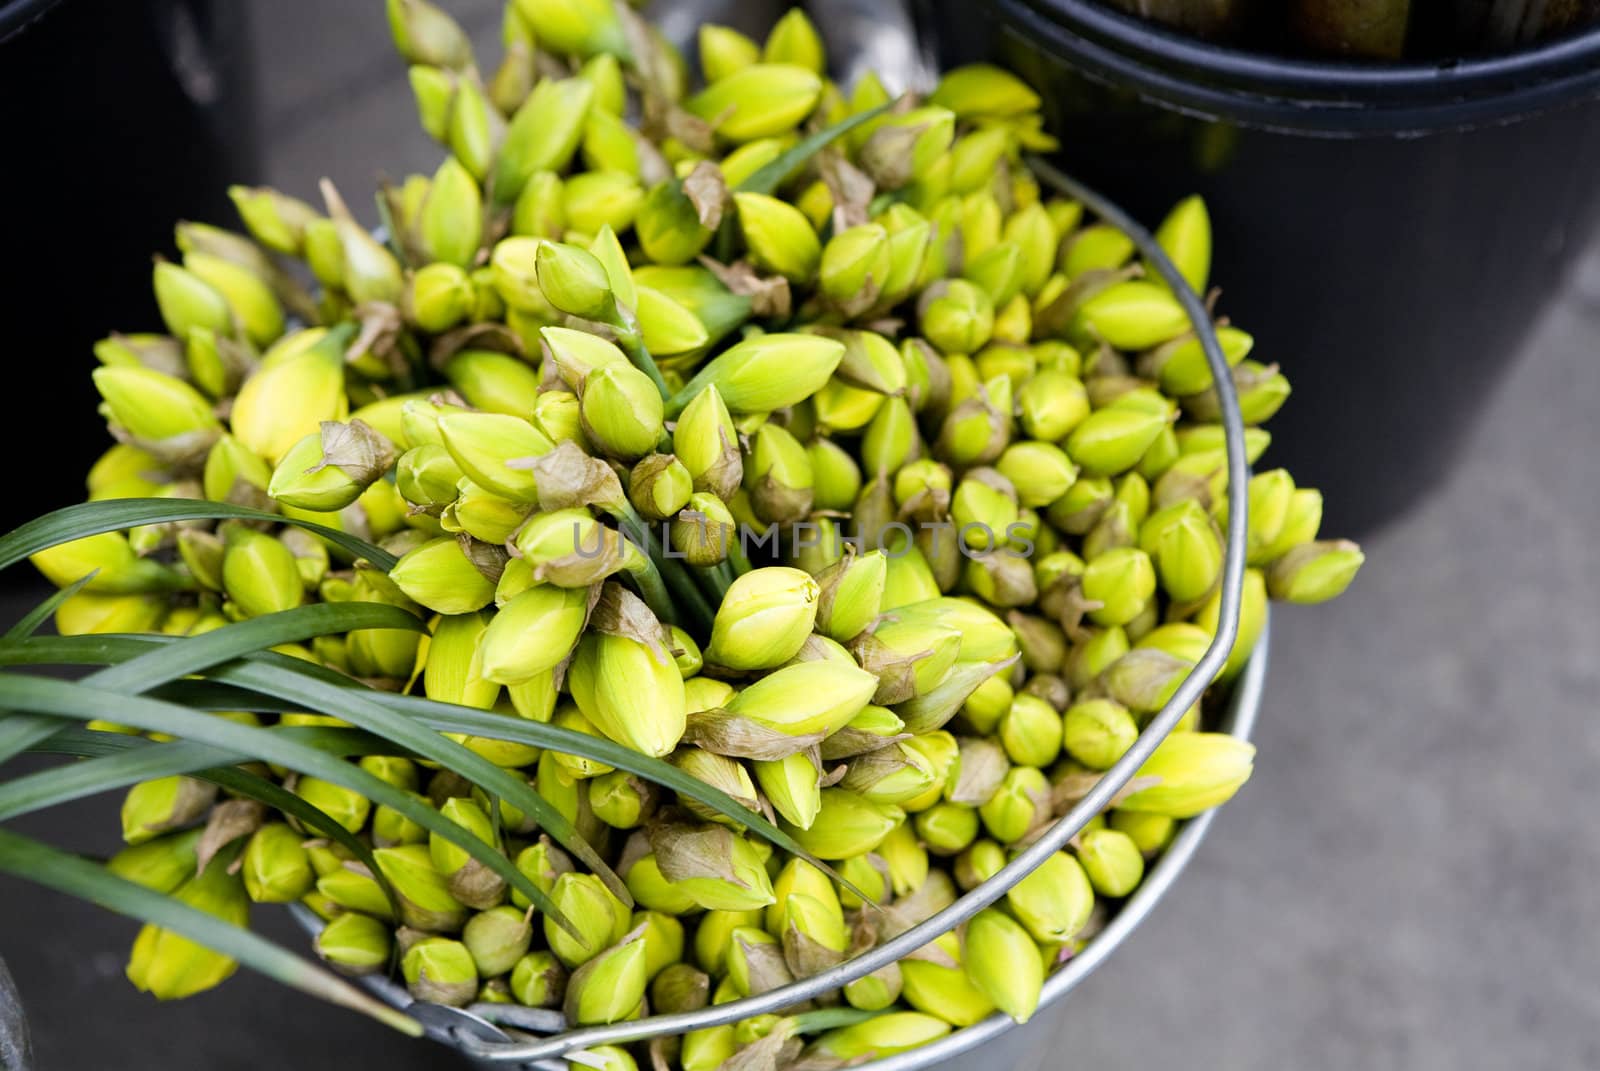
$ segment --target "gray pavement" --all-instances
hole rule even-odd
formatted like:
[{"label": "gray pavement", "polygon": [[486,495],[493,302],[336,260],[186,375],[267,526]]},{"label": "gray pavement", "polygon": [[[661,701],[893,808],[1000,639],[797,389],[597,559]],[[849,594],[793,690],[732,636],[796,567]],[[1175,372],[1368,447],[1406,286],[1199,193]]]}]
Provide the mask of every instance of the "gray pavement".
[{"label": "gray pavement", "polygon": [[[1224,814],[1175,892],[1099,974],[1028,1028],[1032,1048],[1016,1066],[1265,1071],[1600,1068],[1600,826],[1594,819],[1600,752],[1600,572],[1595,399],[1600,398],[1600,248],[1592,249],[1505,379],[1451,479],[1419,490],[1416,510],[1367,542],[1368,566],[1347,596],[1330,607],[1278,612],[1256,776]],[[338,1069],[456,1067],[448,1055],[245,975],[192,1002],[158,1007],[120,977],[133,925],[12,881],[0,881],[0,946],[31,1009],[40,1068]],[[294,29],[275,0],[255,0],[268,171],[262,178],[309,197],[324,172],[352,194],[382,169],[392,176],[433,166],[436,151],[416,129],[400,68],[384,47],[377,4],[294,5]],[[114,802],[97,801],[24,824],[86,850],[108,849],[115,834]],[[454,4],[485,42],[496,34],[496,4]],[[259,911],[288,940],[282,917]]]}]

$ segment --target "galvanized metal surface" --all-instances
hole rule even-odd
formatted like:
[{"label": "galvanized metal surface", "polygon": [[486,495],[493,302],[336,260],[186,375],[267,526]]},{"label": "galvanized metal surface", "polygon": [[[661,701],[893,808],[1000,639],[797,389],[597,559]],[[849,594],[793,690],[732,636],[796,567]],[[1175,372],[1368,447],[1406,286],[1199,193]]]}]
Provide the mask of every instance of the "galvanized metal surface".
[{"label": "galvanized metal surface", "polygon": [[[999,900],[1015,884],[1064,847],[1094,817],[1104,810],[1220,673],[1236,640],[1244,567],[1247,471],[1243,426],[1229,368],[1211,325],[1209,313],[1149,232],[1109,200],[1040,159],[1027,161],[1043,185],[1083,203],[1089,212],[1124,231],[1178,299],[1189,316],[1214,377],[1226,439],[1229,508],[1217,630],[1205,654],[1124,755],[1071,810],[990,879],[908,931],[837,966],[758,995],[697,1010],[508,1041],[483,1028],[488,1019],[472,1014],[453,1033],[444,1026],[452,1013],[430,1009],[427,1013],[463,1053],[489,1065],[541,1068],[546,1060],[576,1055],[588,1047],[642,1040],[730,1023],[811,1000],[900,959]],[[1070,990],[1113,950],[1120,936],[1100,949],[1101,938],[1051,978],[1056,997]],[[951,1035],[947,1055],[954,1055],[1008,1028],[1002,1017]],[[1199,840],[1196,834],[1177,856],[1179,864],[1118,932],[1125,936],[1167,888]],[[881,1062],[891,1068],[925,1067],[941,1057],[937,1044]],[[474,1010],[488,1014],[493,1005]]]}]

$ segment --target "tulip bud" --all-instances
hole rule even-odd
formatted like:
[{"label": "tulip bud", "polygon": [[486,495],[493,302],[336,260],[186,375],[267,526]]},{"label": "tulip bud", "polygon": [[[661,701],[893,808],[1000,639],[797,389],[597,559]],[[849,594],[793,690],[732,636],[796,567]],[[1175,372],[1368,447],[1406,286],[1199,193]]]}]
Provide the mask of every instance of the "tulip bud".
[{"label": "tulip bud", "polygon": [[815,231],[803,213],[788,203],[764,194],[736,191],[733,196],[741,232],[752,261],[763,270],[783,276],[795,282],[804,282],[816,275],[821,257],[821,247]]},{"label": "tulip bud", "polygon": [[288,903],[297,900],[313,889],[315,876],[299,835],[283,823],[269,823],[256,830],[248,840],[241,858],[241,872],[249,897],[256,902]]},{"label": "tulip bud", "polygon": [[925,291],[918,303],[919,324],[922,335],[941,352],[948,354],[969,354],[977,351],[988,341],[993,329],[994,310],[992,301],[987,293],[972,283],[957,279],[939,283]]},{"label": "tulip bud", "polygon": [[330,421],[323,423],[319,432],[308,435],[291,447],[279,462],[268,485],[268,494],[286,506],[321,512],[335,512],[355,502],[368,487],[388,471],[394,460],[392,443],[359,420],[346,424]]},{"label": "tulip bud", "polygon": [[626,636],[591,631],[583,635],[568,671],[568,687],[582,714],[606,736],[646,754],[658,757],[670,753],[684,734],[686,723],[686,699],[681,674],[666,652],[657,646]]},{"label": "tulip bud", "polygon": [[[720,825],[697,826],[680,823],[662,823],[650,829],[650,844],[659,873],[670,883],[673,890],[712,912],[752,912],[774,902],[773,891],[762,857],[753,844]],[[753,799],[755,788],[751,787],[746,790]]]},{"label": "tulip bud", "polygon": [[858,315],[876,303],[892,270],[891,251],[888,232],[878,224],[862,224],[836,233],[822,250],[819,271],[819,286],[825,297],[848,315]]},{"label": "tulip bud", "polygon": [[625,771],[617,770],[592,779],[588,789],[590,806],[597,818],[614,828],[632,829],[651,816],[655,806],[655,796],[650,784]]},{"label": "tulip bud", "polygon": [[986,995],[997,1007],[1019,1023],[1025,1023],[1037,1007],[1044,974],[1043,963],[1030,935],[1019,923],[998,910],[986,908],[968,923],[964,940],[965,969],[974,986]]},{"label": "tulip bud", "polygon": [[521,957],[511,971],[509,982],[511,992],[519,1004],[536,1008],[558,1008],[563,1001],[568,975],[554,955],[546,951],[534,951]]},{"label": "tulip bud", "polygon": [[1125,834],[1132,840],[1137,848],[1148,857],[1163,850],[1170,842],[1175,831],[1176,820],[1163,815],[1113,810],[1108,819],[1109,827]]},{"label": "tulip bud", "polygon": [[993,1001],[974,985],[962,968],[960,943],[954,933],[946,933],[900,964],[903,981],[903,997],[906,1003],[958,1027],[972,1026],[995,1010]]},{"label": "tulip bud", "polygon": [[462,350],[444,364],[444,374],[451,384],[472,407],[493,413],[524,417],[534,411],[540,397],[538,374],[527,363],[508,355],[485,350]]},{"label": "tulip bud", "polygon": [[401,455],[396,464],[396,486],[407,502],[428,512],[438,512],[455,501],[463,474],[443,446],[429,443],[414,448]]},{"label": "tulip bud", "polygon": [[[736,760],[696,747],[685,747],[678,750],[671,759],[673,766],[722,792],[752,811],[758,810],[757,793],[748,771]],[[710,822],[727,822],[716,810],[694,800],[686,800],[683,805],[692,815]]]},{"label": "tulip bud", "polygon": [[1069,708],[1064,715],[1064,745],[1072,758],[1093,769],[1107,769],[1126,752],[1138,735],[1137,724],[1124,706],[1110,699],[1086,699]]},{"label": "tulip bud", "polygon": [[1006,895],[1006,907],[1037,941],[1044,943],[1060,943],[1070,940],[1087,925],[1095,903],[1095,892],[1078,859],[1059,851],[1047,859],[1041,866],[1019,881]]},{"label": "tulip bud", "polygon": [[751,571],[738,578],[730,588],[716,614],[707,655],[715,663],[736,669],[774,668],[793,658],[813,627],[820,591],[816,581],[800,570],[784,567],[769,567]]},{"label": "tulip bud", "polygon": [[[238,965],[236,961],[169,930],[147,923],[135,938],[125,974],[138,989],[164,1000],[186,997],[210,989],[230,977]],[[243,927],[248,925],[249,903],[241,879],[229,873],[226,861],[217,857],[200,874],[189,879],[172,894],[180,902],[214,916],[234,926]]]},{"label": "tulip bud", "polygon": [[1063,738],[1063,719],[1047,701],[1024,693],[1016,697],[1006,715],[1000,720],[999,733],[1001,741],[1012,761],[1020,765],[1042,767],[1053,763],[1061,750]]},{"label": "tulip bud", "polygon": [[269,355],[254,374],[245,381],[234,400],[230,418],[233,434],[245,448],[275,464],[301,439],[318,431],[322,422],[343,420],[348,411],[343,370],[343,351],[349,335],[337,330],[319,336],[306,347],[286,352],[276,361]]},{"label": "tulip bud", "polygon": [[389,927],[380,920],[352,912],[345,912],[331,919],[316,936],[313,946],[319,957],[341,974],[356,976],[374,973],[385,968],[391,960],[391,939]]},{"label": "tulip bud", "polygon": [[1163,587],[1172,599],[1179,602],[1188,602],[1201,598],[1211,590],[1221,572],[1222,560],[1221,540],[1211,519],[1196,501],[1185,500],[1161,510],[1149,517],[1140,528],[1139,544],[1152,557]]},{"label": "tulip bud", "polygon": [[605,268],[594,255],[576,246],[555,242],[542,242],[539,247],[536,260],[538,285],[547,300],[560,311],[591,320],[608,321],[616,315],[616,304]]},{"label": "tulip bud", "polygon": [[251,187],[236,185],[228,188],[229,196],[251,236],[263,245],[274,251],[295,256],[301,256],[305,226],[318,216],[314,208],[304,202],[267,187]]},{"label": "tulip bud", "polygon": [[833,860],[846,859],[873,850],[903,818],[903,812],[896,806],[874,803],[858,795],[839,788],[822,789],[822,801],[815,821],[810,829],[803,830],[786,822],[781,827],[806,850],[819,858]]},{"label": "tulip bud", "polygon": [[1049,785],[1044,775],[1035,768],[1018,766],[1010,769],[1003,779],[999,789],[988,801],[980,805],[979,811],[985,827],[994,838],[1004,844],[1011,844],[1023,838],[1036,823],[1049,815]]},{"label": "tulip bud", "polygon": [[1144,859],[1139,849],[1132,839],[1124,833],[1109,829],[1097,829],[1081,834],[1076,849],[1077,858],[1095,891],[1103,896],[1115,899],[1127,896],[1137,887],[1144,874]]},{"label": "tulip bud", "polygon": [[663,435],[663,406],[661,396],[648,376],[629,365],[609,365],[592,371],[585,379],[579,393],[583,427],[587,438],[605,453],[624,461],[634,460],[651,452]]},{"label": "tulip bud", "polygon": [[798,828],[809,829],[814,822],[821,805],[820,788],[821,773],[814,758],[808,752],[802,751],[781,759],[753,762],[752,769],[756,780],[766,798],[782,818]]},{"label": "tulip bud", "polygon": [[1025,441],[1009,445],[996,463],[996,469],[1016,487],[1020,505],[1028,507],[1043,507],[1059,499],[1070,488],[1077,476],[1077,470],[1065,452],[1050,443]]},{"label": "tulip bud", "polygon": [[902,703],[916,696],[928,694],[943,681],[959,655],[961,634],[953,628],[919,620],[898,620],[891,614],[872,631],[860,634],[852,643],[852,651],[863,669],[878,675],[880,682],[872,702],[886,706]]},{"label": "tulip bud", "polygon": [[121,813],[122,833],[125,844],[136,845],[143,843],[162,833],[188,825],[196,821],[208,811],[216,796],[215,786],[186,777],[172,776],[137,783],[125,796]]},{"label": "tulip bud", "polygon": [[1008,480],[993,469],[970,469],[957,486],[951,501],[950,513],[964,548],[970,551],[982,551],[1003,546],[1010,538],[1012,526],[1019,520],[1015,489]]},{"label": "tulip bud", "polygon": [[1186,732],[1171,735],[1163,742],[1135,776],[1159,778],[1158,782],[1127,797],[1118,804],[1119,808],[1131,812],[1160,814],[1175,818],[1187,818],[1227,801],[1249,777],[1255,752],[1253,745],[1222,733]]},{"label": "tulip bud", "polygon": [[629,919],[628,912],[597,877],[589,874],[563,873],[556,880],[549,893],[558,910],[580,931],[581,937],[574,937],[546,916],[543,927],[548,947],[567,968],[577,967],[593,958],[625,934]]},{"label": "tulip bud", "polygon": [[1163,221],[1155,235],[1158,242],[1193,290],[1202,295],[1205,291],[1211,263],[1212,242],[1210,221],[1204,201],[1197,195],[1191,195],[1178,203]]},{"label": "tulip bud", "polygon": [[[886,746],[854,758],[840,785],[870,802],[890,805],[905,804],[922,796],[938,779],[930,761],[918,750],[902,744],[891,743]],[[888,856],[888,851],[879,851],[883,855]]]},{"label": "tulip bud", "polygon": [[816,612],[816,626],[821,632],[838,641],[845,642],[860,634],[877,615],[881,607],[886,574],[886,560],[882,551],[874,551],[861,556],[845,558],[818,574],[819,593]]},{"label": "tulip bud", "polygon": [[138,556],[128,539],[120,533],[108,532],[63,543],[35,553],[29,559],[46,578],[59,587],[66,587],[94,573],[82,590],[111,594],[132,594],[175,590],[187,586],[183,577],[156,561]]},{"label": "tulip bud", "polygon": [[1090,619],[1100,625],[1121,625],[1132,621],[1145,606],[1154,593],[1156,584],[1155,569],[1148,555],[1137,548],[1125,547],[1107,551],[1088,563],[1081,581],[1083,594],[1088,599],[1103,604],[1089,612]]},{"label": "tulip bud", "polygon": [[829,1031],[812,1044],[810,1052],[825,1059],[843,1062],[850,1062],[890,1056],[926,1045],[948,1034],[952,1028],[951,1023],[933,1015],[910,1012],[889,1012],[850,1026]]},{"label": "tulip bud", "polygon": [[138,440],[142,446],[165,458],[192,456],[206,449],[219,436],[220,424],[205,398],[183,381],[143,367],[119,366],[98,368],[91,374],[105,403],[102,409],[110,421]]},{"label": "tulip bud", "polygon": [[416,999],[449,1006],[464,1006],[472,1000],[478,989],[478,974],[469,951],[461,942],[439,937],[425,937],[409,947],[402,958],[401,966],[408,988]]},{"label": "tulip bud", "polygon": [[281,541],[256,530],[236,526],[227,529],[222,571],[223,586],[231,602],[244,616],[253,617],[294,608],[300,605],[304,597],[304,588],[294,555]]},{"label": "tulip bud", "polygon": [[847,511],[854,502],[861,489],[861,471],[851,453],[832,439],[817,438],[805,447],[813,477],[813,508],[820,511]]},{"label": "tulip bud", "polygon": [[670,541],[674,552],[693,565],[704,567],[714,566],[726,560],[730,549],[738,545],[739,539],[735,518],[720,498],[710,493],[694,493],[684,509],[673,519],[670,528]]},{"label": "tulip bud", "polygon": [[197,845],[204,831],[200,826],[138,842],[120,850],[107,861],[106,868],[115,875],[161,893],[170,893],[197,872]]},{"label": "tulip bud", "polygon": [[472,283],[465,271],[453,264],[434,263],[421,268],[412,276],[406,305],[409,316],[424,331],[437,334],[447,331],[471,315],[475,298]]},{"label": "tulip bud", "polygon": [[814,476],[806,450],[789,432],[775,425],[765,424],[754,434],[749,463],[745,470],[745,479],[753,507],[761,518],[769,523],[782,524],[800,520],[810,512],[813,498]]},{"label": "tulip bud", "polygon": [[532,937],[532,931],[527,914],[512,906],[501,906],[477,914],[467,921],[461,939],[470,954],[479,975],[486,978],[504,974],[512,970],[526,953]]},{"label": "tulip bud", "polygon": [[570,228],[579,235],[595,236],[606,228],[621,232],[630,228],[643,202],[645,194],[636,177],[630,173],[615,171],[588,171],[569,177],[564,184],[563,208]]},{"label": "tulip bud", "polygon": [[854,666],[833,661],[797,662],[775,670],[745,688],[726,704],[725,710],[792,736],[828,735],[845,725],[867,704],[878,685],[877,677]]},{"label": "tulip bud", "polygon": [[493,599],[494,586],[467,557],[456,540],[448,538],[433,539],[405,554],[389,574],[390,580],[409,598],[435,612],[447,614],[468,614],[483,608]]},{"label": "tulip bud", "polygon": [[1343,593],[1365,560],[1364,555],[1355,543],[1344,540],[1325,540],[1305,543],[1290,550],[1271,565],[1266,574],[1267,588],[1272,597],[1296,603],[1309,604],[1327,601]]},{"label": "tulip bud", "polygon": [[715,124],[718,134],[732,141],[739,142],[778,135],[794,128],[813,110],[821,93],[822,83],[816,73],[803,67],[780,63],[756,63],[728,73],[685,102],[684,106],[692,115]]},{"label": "tulip bud", "polygon": [[818,391],[839,365],[845,346],[835,339],[803,334],[770,334],[753,337],[732,346],[702,368],[674,400],[675,408],[698,395],[706,386],[715,386],[729,410],[741,413],[764,413],[794,405]]},{"label": "tulip bud", "polygon": [[716,386],[708,386],[694,397],[683,410],[673,432],[674,451],[692,477],[695,490],[709,492],[723,499],[731,496],[742,480],[743,470],[736,428]]},{"label": "tulip bud", "polygon": [[1292,550],[1315,539],[1321,524],[1323,504],[1321,493],[1314,489],[1295,489],[1289,497],[1277,535],[1270,543],[1254,549],[1247,560],[1256,564],[1270,563],[1282,557]]},{"label": "tulip bud", "polygon": [[442,443],[458,466],[478,485],[513,502],[530,502],[537,500],[537,482],[533,470],[510,464],[550,453],[554,445],[525,419],[501,413],[463,412],[442,415],[437,423]]},{"label": "tulip bud", "polygon": [[[1247,425],[1262,424],[1272,417],[1287,399],[1291,391],[1289,382],[1278,370],[1277,365],[1263,365],[1246,359],[1233,370],[1232,377],[1237,396],[1242,421]],[[1185,410],[1193,419],[1210,422],[1221,421],[1221,408],[1213,387],[1203,392],[1183,399]]]}]

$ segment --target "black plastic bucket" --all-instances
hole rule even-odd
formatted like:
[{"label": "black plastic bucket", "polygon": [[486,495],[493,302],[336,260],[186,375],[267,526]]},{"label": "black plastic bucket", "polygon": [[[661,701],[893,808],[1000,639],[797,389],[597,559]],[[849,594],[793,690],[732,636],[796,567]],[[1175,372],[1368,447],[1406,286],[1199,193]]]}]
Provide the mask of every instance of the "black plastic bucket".
[{"label": "black plastic bucket", "polygon": [[[4,351],[13,413],[45,421],[31,431],[49,436],[7,469],[1,531],[45,511],[83,499],[86,469],[109,443],[90,377],[93,342],[111,331],[161,331],[149,283],[152,253],[175,256],[172,225],[180,218],[231,223],[226,185],[254,178],[248,58],[243,54],[243,5],[229,0],[0,0],[0,101],[4,101],[5,166],[0,171],[6,250],[0,265],[0,308],[5,314]],[[9,445],[23,446],[16,432]]]},{"label": "black plastic bucket", "polygon": [[1600,30],[1511,55],[1432,63],[1377,64],[1283,58],[1200,42],[1080,0],[923,0],[920,26],[944,65],[988,58],[1017,70],[1041,91],[1066,167],[1153,222],[1179,197],[1199,191],[1211,209],[1217,241],[1214,277],[1225,288],[1219,309],[1256,337],[1259,360],[1281,361],[1297,392],[1273,423],[1277,441],[1261,464],[1282,465],[1327,491],[1329,528],[1358,535],[1395,516],[1445,478],[1475,417],[1591,230],[1600,200]]}]

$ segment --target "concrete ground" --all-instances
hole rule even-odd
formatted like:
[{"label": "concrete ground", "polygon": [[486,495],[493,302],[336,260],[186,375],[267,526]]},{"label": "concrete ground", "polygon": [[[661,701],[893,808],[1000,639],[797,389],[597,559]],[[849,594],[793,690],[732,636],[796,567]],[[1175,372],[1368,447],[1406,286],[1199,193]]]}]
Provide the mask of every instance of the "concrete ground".
[{"label": "concrete ground", "polygon": [[[1600,972],[1593,943],[1600,927],[1600,825],[1593,820],[1599,744],[1600,500],[1593,477],[1600,438],[1592,401],[1600,396],[1600,248],[1593,248],[1515,363],[1448,482],[1419,492],[1416,511],[1367,542],[1368,565],[1349,594],[1331,607],[1279,612],[1255,778],[1223,815],[1174,894],[1098,975],[1029,1028],[1033,1050],[1017,1067],[1460,1071],[1464,1068],[1600,1068]],[[164,1008],[133,991],[120,975],[133,925],[12,880],[0,880],[0,946],[30,1007],[39,1067],[345,1070],[353,1064],[398,1070],[457,1066],[450,1056],[245,974],[206,996]],[[431,169],[436,151],[416,129],[400,67],[384,46],[377,3],[298,5],[292,26],[275,0],[254,0],[269,181],[308,197],[319,174],[331,174],[354,204],[377,170]],[[113,804],[99,801],[17,824],[87,850],[108,850],[116,832]],[[452,3],[480,38],[492,40],[499,14],[491,0]],[[271,929],[292,941],[287,921],[263,910]],[[4,607],[8,621],[23,603],[17,594]]]}]

